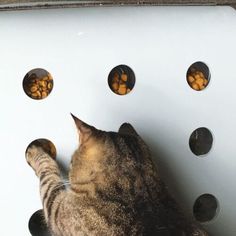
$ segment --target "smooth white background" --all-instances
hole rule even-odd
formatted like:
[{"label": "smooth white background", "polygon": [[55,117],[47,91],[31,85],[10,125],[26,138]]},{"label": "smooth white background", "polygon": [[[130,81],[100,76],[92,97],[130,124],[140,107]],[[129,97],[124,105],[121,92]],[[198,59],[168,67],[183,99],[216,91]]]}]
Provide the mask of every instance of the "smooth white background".
[{"label": "smooth white background", "polygon": [[[183,207],[191,214],[195,198],[204,193],[211,193],[218,199],[220,207],[219,215],[210,223],[204,226],[215,236],[234,236],[236,232],[235,190],[236,156],[235,134],[236,126],[236,59],[236,11],[229,7],[117,7],[115,8],[92,8],[7,12],[0,12],[0,155],[1,159],[0,172],[1,183],[0,204],[0,236],[22,236],[29,235],[28,222],[31,215],[41,207],[39,195],[38,180],[25,160],[25,149],[30,142],[38,138],[49,138],[56,146],[59,159],[68,164],[71,156],[77,144],[77,134],[70,112],[100,129],[116,131],[123,122],[131,122],[150,147],[166,182]],[[54,89],[48,98],[40,101],[33,100],[26,96],[22,88],[22,79],[28,71],[37,67],[47,69],[54,77]],[[107,83],[107,77],[111,69],[120,64],[130,65],[136,76],[136,86],[128,96],[118,96],[111,92]],[[213,147],[209,154],[201,158],[194,156],[188,146],[189,137],[193,130],[203,126],[209,128],[212,132],[214,139]],[[203,61],[208,65],[211,73],[211,82],[204,91],[198,92],[191,89],[186,82],[186,72],[189,66],[196,61]]]}]

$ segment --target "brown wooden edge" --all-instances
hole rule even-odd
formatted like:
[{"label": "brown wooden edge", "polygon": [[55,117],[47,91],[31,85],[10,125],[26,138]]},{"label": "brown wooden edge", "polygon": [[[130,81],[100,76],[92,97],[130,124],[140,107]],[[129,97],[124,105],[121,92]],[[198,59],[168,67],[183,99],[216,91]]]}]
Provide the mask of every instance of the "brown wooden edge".
[{"label": "brown wooden edge", "polygon": [[88,1],[90,0],[85,1],[81,0],[74,1],[70,0],[69,1],[55,0],[48,1],[42,0],[43,1],[29,0],[23,0],[19,1],[11,0],[0,0],[0,10],[18,10],[35,9],[58,8],[69,8],[82,7],[105,6],[122,6],[126,5],[133,6],[171,6],[175,5],[196,6],[233,6],[236,10],[236,0],[178,0],[140,0],[142,1],[134,0],[96,0]]}]

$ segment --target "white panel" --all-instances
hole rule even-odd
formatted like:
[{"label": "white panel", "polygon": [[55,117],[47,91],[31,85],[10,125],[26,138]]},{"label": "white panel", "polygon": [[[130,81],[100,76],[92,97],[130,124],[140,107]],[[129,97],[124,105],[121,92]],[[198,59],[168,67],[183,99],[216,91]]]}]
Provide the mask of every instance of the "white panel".
[{"label": "white panel", "polygon": [[[2,187],[0,201],[0,216],[1,222],[0,235],[30,235],[28,228],[28,220],[35,211],[41,208],[39,196],[38,181],[25,160],[25,149],[30,142],[37,138],[48,138],[56,145],[60,160],[67,164],[77,144],[77,135],[70,112],[91,124],[105,130],[117,130],[123,121],[130,122],[146,140],[159,164],[162,173],[171,190],[187,211],[191,212],[195,198],[204,193],[211,193],[218,199],[220,206],[219,216],[212,222],[204,226],[215,236],[234,236],[236,232],[235,220],[236,216],[235,206],[236,190],[234,182],[236,166],[236,147],[233,133],[236,129],[236,98],[235,94],[236,82],[235,64],[236,48],[236,13],[231,7],[113,7],[9,12],[0,12],[0,107],[1,111],[0,134],[1,155],[0,176],[2,180]],[[22,88],[22,79],[28,71],[39,67],[48,70],[54,78],[54,89],[48,98],[40,101],[33,100],[26,96]],[[136,74],[136,84],[132,92],[125,96],[118,96],[111,92],[107,83],[107,77],[111,69],[120,64],[128,64]],[[189,137],[193,130],[203,126],[209,128],[212,132],[214,138],[213,149],[203,158],[197,158],[191,152],[188,146]],[[205,62],[209,67],[211,74],[211,82],[204,91],[198,92],[191,89],[186,82],[186,71],[191,64],[199,60]]]}]

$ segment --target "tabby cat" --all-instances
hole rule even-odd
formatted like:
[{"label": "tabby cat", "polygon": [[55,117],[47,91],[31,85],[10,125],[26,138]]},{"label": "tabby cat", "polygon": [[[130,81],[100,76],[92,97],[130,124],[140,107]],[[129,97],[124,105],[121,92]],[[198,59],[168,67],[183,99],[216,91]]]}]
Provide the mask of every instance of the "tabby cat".
[{"label": "tabby cat", "polygon": [[124,123],[120,128],[118,132],[107,132],[99,130],[85,123],[73,116],[79,133],[79,141],[80,145],[73,155],[69,175],[70,187],[66,188],[60,176],[60,172],[56,161],[45,151],[40,147],[35,145],[28,148],[26,155],[27,161],[34,170],[40,181],[40,192],[46,221],[53,236],[174,236],[207,236],[208,234],[195,223],[184,216],[176,203],[168,193],[165,186],[159,178],[159,174],[152,160],[148,147],[130,124]]}]

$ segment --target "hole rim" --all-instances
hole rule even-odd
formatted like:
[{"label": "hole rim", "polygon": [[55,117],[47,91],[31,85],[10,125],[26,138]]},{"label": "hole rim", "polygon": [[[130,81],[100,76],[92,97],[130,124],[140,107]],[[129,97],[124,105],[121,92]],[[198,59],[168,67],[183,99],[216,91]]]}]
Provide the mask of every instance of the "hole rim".
[{"label": "hole rim", "polygon": [[[56,160],[57,155],[57,151],[56,146],[50,139],[44,138],[39,138],[35,139],[28,144],[25,150],[25,158],[28,150],[28,148],[29,148],[33,145],[34,145],[42,147],[44,145],[45,145],[44,148],[47,145],[49,145],[50,149],[50,151],[46,150],[43,148],[50,156],[51,157],[55,160]],[[48,148],[47,146],[46,149]]]},{"label": "hole rim", "polygon": [[[212,223],[217,220],[218,216],[220,215],[221,209],[220,203],[217,197],[214,197],[216,196],[210,193],[204,193],[200,195],[195,199],[195,200],[193,204],[192,211],[192,215],[194,219],[198,222],[203,225],[207,225]],[[194,213],[194,208],[196,204],[196,202],[202,197],[207,195],[211,197],[215,200],[216,206],[214,213],[214,216],[210,219],[206,219],[208,220],[202,221],[197,219]]]},{"label": "hole rim", "polygon": [[[202,92],[204,91],[210,86],[211,82],[211,71],[209,65],[203,61],[197,61],[193,63],[188,67],[186,74],[186,81],[188,85],[188,87],[192,89],[193,91],[198,92]],[[192,67],[196,68],[193,66],[196,66],[197,70],[199,67],[199,71],[203,73],[205,77],[208,81],[208,82],[205,87],[205,88],[197,90],[193,88],[192,87],[189,81],[188,80],[188,76]],[[202,71],[202,66],[204,68],[203,70],[205,71]]]},{"label": "hole rim", "polygon": [[[201,126],[197,128],[192,131],[188,139],[188,147],[191,152],[191,155],[192,153],[195,157],[200,158],[204,158],[210,155],[211,151],[212,152],[215,145],[215,138],[214,134],[211,129],[208,128],[204,126]],[[206,129],[209,133],[211,136],[211,144],[210,148],[207,153],[197,155],[192,149],[190,145],[191,138],[195,131],[199,130],[197,129]]]},{"label": "hole rim", "polygon": [[[111,92],[116,95],[121,96],[129,95],[134,89],[136,82],[136,76],[133,69],[129,66],[125,64],[119,64],[111,69],[109,73],[107,78],[107,82]],[[130,91],[124,94],[120,94],[114,91],[112,87],[112,83],[114,78],[114,74],[117,73],[119,74],[119,78],[123,71],[124,73],[125,71],[125,75],[126,73],[128,78],[126,82],[130,84],[130,87],[127,86],[127,89],[130,89]]]},{"label": "hole rim", "polygon": [[[28,71],[24,76],[22,82],[22,86],[25,96],[26,94],[28,98],[38,101],[44,100],[50,96],[51,95],[55,85],[54,78],[51,73],[47,70],[40,67],[36,67]],[[28,85],[30,82],[30,77],[33,73],[44,74],[38,77],[39,79],[39,80],[43,78],[43,75],[46,76],[49,76],[51,79],[52,88],[50,89],[46,97],[42,98],[35,98],[30,95],[27,91],[29,89]]]}]

